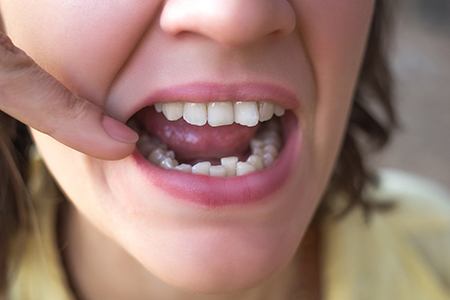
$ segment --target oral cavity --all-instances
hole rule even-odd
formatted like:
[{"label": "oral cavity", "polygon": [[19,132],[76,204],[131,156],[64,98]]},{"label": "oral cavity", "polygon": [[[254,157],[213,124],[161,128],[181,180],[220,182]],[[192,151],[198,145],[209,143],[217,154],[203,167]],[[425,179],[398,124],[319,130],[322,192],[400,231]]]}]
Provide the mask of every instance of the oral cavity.
[{"label": "oral cavity", "polygon": [[221,177],[239,176],[258,171],[271,166],[277,158],[282,146],[282,135],[278,116],[284,115],[284,109],[277,105],[267,102],[232,102],[198,103],[181,103],[160,103],[145,109],[137,114],[137,122],[141,136],[137,146],[142,155],[148,159],[151,163],[165,169],[169,169],[189,173]]}]

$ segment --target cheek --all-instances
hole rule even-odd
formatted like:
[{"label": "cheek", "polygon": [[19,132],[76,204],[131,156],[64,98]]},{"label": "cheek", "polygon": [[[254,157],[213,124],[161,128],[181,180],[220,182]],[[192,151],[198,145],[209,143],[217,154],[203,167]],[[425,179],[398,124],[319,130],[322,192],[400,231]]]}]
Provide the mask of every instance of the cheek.
[{"label": "cheek", "polygon": [[373,11],[374,1],[347,0],[337,1],[319,1],[308,0],[294,2],[295,8],[299,17],[298,29],[302,37],[306,51],[312,63],[315,78],[317,93],[313,123],[314,133],[314,151],[317,175],[320,179],[331,168],[335,161],[345,127],[349,110],[352,103],[353,94],[367,38]]},{"label": "cheek", "polygon": [[1,3],[2,10],[7,32],[18,46],[26,51],[37,62],[69,88],[101,106],[105,96],[117,73],[125,63],[148,26],[148,22],[156,12],[160,1],[133,2],[123,1],[59,1],[39,0],[35,1],[21,0],[9,0]]}]

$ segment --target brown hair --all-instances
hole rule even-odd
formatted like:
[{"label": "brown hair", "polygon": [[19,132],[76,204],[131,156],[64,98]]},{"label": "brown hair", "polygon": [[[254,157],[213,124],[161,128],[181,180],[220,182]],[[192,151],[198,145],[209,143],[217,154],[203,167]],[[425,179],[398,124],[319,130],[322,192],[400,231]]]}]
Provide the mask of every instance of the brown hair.
[{"label": "brown hair", "polygon": [[355,207],[361,207],[368,224],[371,213],[376,210],[386,211],[393,208],[394,203],[387,201],[381,203],[372,201],[363,194],[366,185],[378,185],[378,179],[375,173],[369,168],[367,157],[372,150],[378,151],[385,147],[389,142],[393,132],[398,127],[398,120],[394,106],[393,78],[389,67],[387,53],[389,46],[390,37],[387,30],[391,28],[391,15],[389,14],[392,10],[388,1],[377,0],[375,10],[364,59],[356,87],[350,118],[342,146],[329,187],[316,215],[320,217],[323,212],[332,210],[335,193],[341,193],[345,195],[346,203],[335,215],[339,218],[343,217]]},{"label": "brown hair", "polygon": [[[367,212],[373,211],[376,207],[363,197],[363,188],[370,183],[376,183],[376,177],[372,175],[366,164],[366,156],[372,146],[379,150],[386,145],[396,124],[396,118],[393,107],[392,82],[386,58],[386,31],[387,25],[385,1],[376,1],[375,13],[366,51],[354,99],[354,103],[343,144],[331,182],[317,214],[329,209],[333,198],[329,196],[336,193],[346,194],[347,204],[337,215],[343,216],[353,208],[359,206]],[[26,126],[6,115],[0,111],[0,168],[1,172],[0,191],[0,291],[4,290],[7,283],[8,247],[18,231],[30,227],[29,197],[26,185],[29,166],[30,162],[29,149],[32,144],[32,140]]]}]

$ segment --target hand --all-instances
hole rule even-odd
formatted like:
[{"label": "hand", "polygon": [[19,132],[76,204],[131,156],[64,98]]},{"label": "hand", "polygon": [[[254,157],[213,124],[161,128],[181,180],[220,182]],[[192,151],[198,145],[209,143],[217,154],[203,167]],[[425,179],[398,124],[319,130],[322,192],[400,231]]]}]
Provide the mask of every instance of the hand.
[{"label": "hand", "polygon": [[138,135],[124,124],[104,114],[101,108],[95,104],[74,94],[65,87],[53,77],[36,64],[25,52],[14,46],[10,39],[0,31],[0,110],[35,129],[51,136],[60,142],[83,153],[99,158],[113,160],[123,158],[133,152]]}]

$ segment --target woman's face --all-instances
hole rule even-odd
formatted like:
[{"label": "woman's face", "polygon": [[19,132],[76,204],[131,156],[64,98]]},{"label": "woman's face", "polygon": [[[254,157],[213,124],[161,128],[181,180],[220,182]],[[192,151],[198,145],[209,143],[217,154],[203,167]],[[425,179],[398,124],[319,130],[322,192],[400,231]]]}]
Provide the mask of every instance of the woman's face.
[{"label": "woman's face", "polygon": [[[274,163],[262,170],[239,177],[209,177],[155,167],[135,154],[118,161],[102,161],[75,151],[34,130],[33,135],[39,150],[57,181],[81,214],[98,230],[120,246],[150,272],[170,284],[191,290],[215,292],[249,287],[268,277],[292,259],[325,189],[339,150],[373,12],[374,1],[349,0],[333,1],[291,0],[184,0],[120,1],[0,0],[6,30],[12,39],[44,68],[73,91],[103,107],[107,113],[125,122],[139,109],[156,102],[198,102],[227,101],[233,105],[239,101],[264,101],[284,107],[287,111],[281,119],[284,143]],[[157,113],[147,113],[140,119],[154,135],[153,126],[160,128],[159,134],[170,144],[172,137],[178,146],[176,156],[194,164],[200,152],[215,164],[223,156],[243,156],[256,131],[240,124],[226,127],[190,126],[181,119],[176,126]],[[190,137],[197,140],[192,151],[183,150]],[[218,109],[219,119],[225,111]],[[209,152],[223,150],[220,155]],[[181,132],[183,138],[173,138]]]}]

